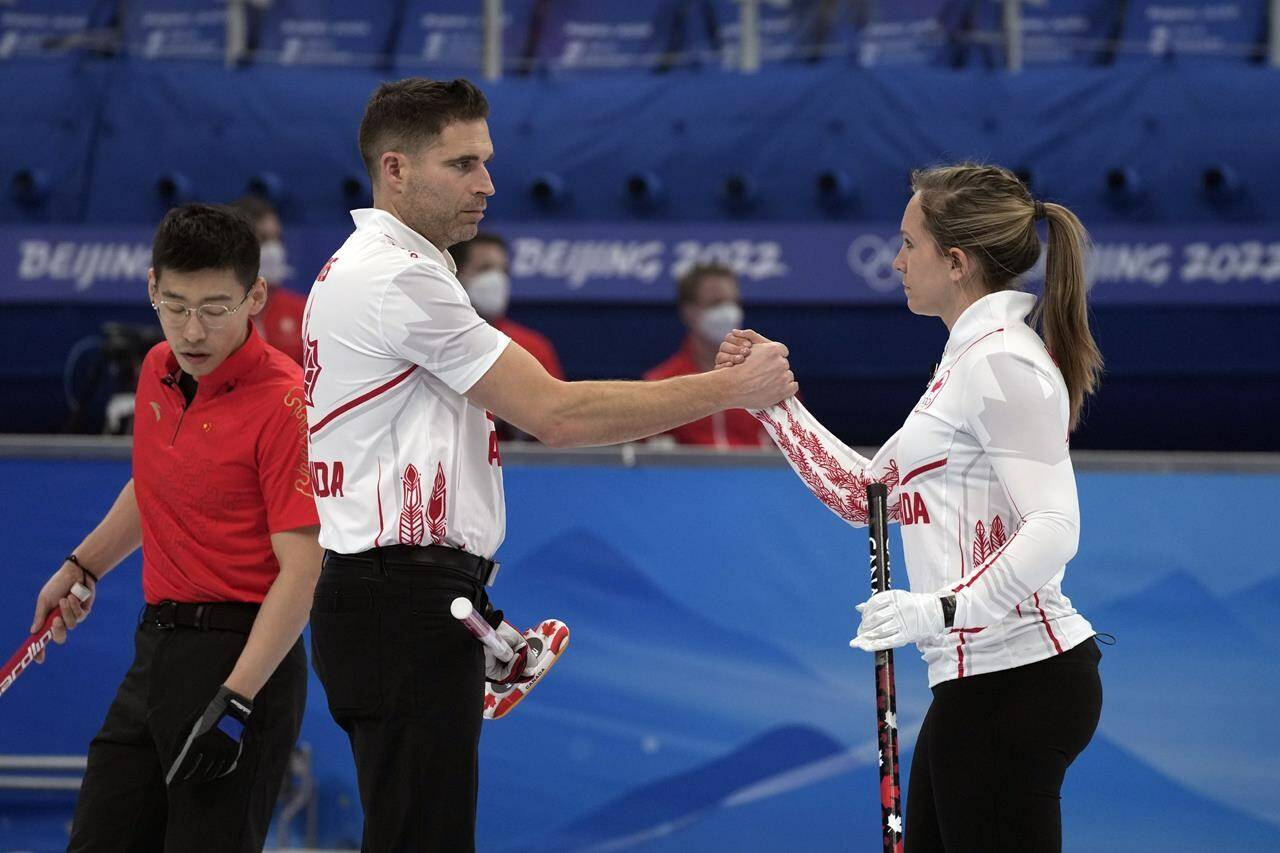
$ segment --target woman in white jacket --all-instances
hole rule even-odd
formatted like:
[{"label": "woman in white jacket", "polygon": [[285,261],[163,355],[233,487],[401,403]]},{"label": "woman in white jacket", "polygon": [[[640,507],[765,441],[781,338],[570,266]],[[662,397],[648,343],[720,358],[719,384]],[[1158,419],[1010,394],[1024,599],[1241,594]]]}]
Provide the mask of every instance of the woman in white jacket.
[{"label": "woman in white jacket", "polygon": [[[850,524],[866,525],[865,487],[874,480],[890,486],[890,517],[901,526],[910,589],[879,593],[857,608],[863,617],[852,646],[870,651],[916,643],[927,663],[934,699],[922,725],[911,767],[904,839],[908,853],[936,851],[1058,851],[1061,847],[1060,791],[1066,768],[1087,745],[1098,723],[1102,696],[1094,631],[1060,589],[1066,564],[1077,551],[1080,513],[1067,439],[1099,377],[1102,361],[1087,324],[1083,254],[1088,236],[1076,216],[1060,205],[1036,201],[1012,173],[999,167],[963,164],[916,171],[901,227],[902,247],[894,262],[913,313],[941,318],[951,333],[938,365],[914,411],[871,460],[859,456],[823,428],[795,398],[755,413],[811,491]],[[1017,277],[1034,267],[1041,249],[1036,225],[1044,220],[1048,231],[1045,289],[1041,298],[1015,290]],[[747,330],[730,335],[720,349],[716,367],[731,367],[764,338]]]}]

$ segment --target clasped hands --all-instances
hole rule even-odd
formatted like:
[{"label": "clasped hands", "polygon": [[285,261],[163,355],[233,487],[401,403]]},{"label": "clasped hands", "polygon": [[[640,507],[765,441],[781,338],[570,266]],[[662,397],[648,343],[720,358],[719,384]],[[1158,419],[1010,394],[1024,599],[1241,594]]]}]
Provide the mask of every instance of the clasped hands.
[{"label": "clasped hands", "polygon": [[741,375],[740,390],[734,392],[734,408],[763,409],[794,396],[799,390],[788,361],[789,351],[785,345],[767,339],[752,330],[733,330],[720,345],[714,364],[715,369],[738,367],[742,372],[735,371],[735,376]]}]

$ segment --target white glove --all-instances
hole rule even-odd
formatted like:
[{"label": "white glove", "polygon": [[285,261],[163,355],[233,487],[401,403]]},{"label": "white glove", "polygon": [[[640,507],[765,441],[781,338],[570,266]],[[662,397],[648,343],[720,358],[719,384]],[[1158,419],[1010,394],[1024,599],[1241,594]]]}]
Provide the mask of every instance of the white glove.
[{"label": "white glove", "polygon": [[941,634],[945,629],[944,616],[941,599],[930,593],[915,593],[904,590],[892,590],[874,594],[867,602],[857,605],[856,609],[862,616],[856,636],[850,642],[850,647],[872,652],[896,648]]},{"label": "white glove", "polygon": [[529,647],[523,635],[513,626],[504,620],[495,630],[496,635],[514,651],[510,661],[502,661],[485,646],[485,664],[486,678],[490,681],[498,683],[512,683],[524,680],[524,672],[528,659]]}]

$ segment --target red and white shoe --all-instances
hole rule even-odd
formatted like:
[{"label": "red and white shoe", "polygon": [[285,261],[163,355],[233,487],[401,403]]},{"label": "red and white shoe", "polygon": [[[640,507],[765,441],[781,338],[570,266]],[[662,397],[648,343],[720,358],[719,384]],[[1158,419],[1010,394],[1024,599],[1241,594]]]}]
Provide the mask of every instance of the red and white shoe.
[{"label": "red and white shoe", "polygon": [[519,682],[503,683],[486,682],[483,715],[485,719],[498,719],[510,713],[534,688],[567,648],[570,636],[569,627],[559,620],[549,619],[525,631],[523,635],[529,647],[528,661]]}]

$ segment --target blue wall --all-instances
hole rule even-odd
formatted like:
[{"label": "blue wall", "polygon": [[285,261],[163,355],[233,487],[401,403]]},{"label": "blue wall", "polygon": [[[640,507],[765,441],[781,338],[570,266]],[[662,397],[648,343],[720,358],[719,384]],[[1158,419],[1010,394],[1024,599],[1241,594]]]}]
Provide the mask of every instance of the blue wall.
[{"label": "blue wall", "polygon": [[[635,833],[653,836],[632,849],[650,851],[864,850],[878,845],[871,660],[844,645],[854,625],[852,604],[864,598],[865,537],[829,515],[786,469],[508,468],[510,528],[497,600],[520,622],[556,615],[574,628],[571,650],[546,683],[509,719],[485,725],[479,838],[483,850],[572,849]],[[1117,635],[1118,645],[1104,648],[1105,707],[1099,735],[1068,776],[1064,812],[1067,851],[1275,850],[1280,838],[1280,696],[1273,617],[1280,605],[1280,569],[1269,534],[1280,497],[1280,476],[1085,473],[1079,476],[1085,536],[1064,588],[1097,629]],[[131,623],[140,604],[136,557],[105,582],[94,616],[43,667],[27,675],[0,704],[0,752],[83,752],[129,660]],[[7,529],[0,622],[15,645],[29,621],[32,599],[54,563],[106,510],[129,467],[120,462],[0,460],[0,511]],[[303,737],[314,746],[320,787],[322,844],[358,839],[359,811],[346,741],[329,719],[314,679]],[[56,849],[68,796],[0,797],[0,848]],[[910,650],[898,654],[899,707],[906,753],[929,700],[923,667]]]},{"label": "blue wall", "polygon": [[[863,69],[837,65],[775,67],[754,77],[713,71],[673,76],[631,73],[572,79],[522,78],[484,85],[492,105],[494,215],[521,222],[543,217],[573,221],[717,220],[729,214],[719,197],[726,176],[743,175],[756,190],[755,203],[730,214],[745,219],[800,221],[831,218],[897,221],[910,169],[942,160],[978,158],[1029,171],[1037,193],[1072,206],[1087,223],[1114,220],[1169,223],[1280,220],[1280,178],[1265,140],[1280,137],[1280,73],[1264,66],[1190,67],[1167,63],[1118,67],[1035,70],[1018,75],[978,69]],[[154,190],[162,175],[182,174],[194,199],[225,202],[242,195],[251,178],[267,171],[279,179],[281,211],[289,222],[331,223],[364,194],[343,192],[346,178],[367,184],[354,139],[365,101],[378,82],[408,72],[260,67],[228,71],[206,63],[162,63],[120,59],[6,65],[0,97],[7,119],[0,130],[4,182],[25,168],[48,175],[51,197],[42,205],[23,207],[6,194],[0,202],[0,221],[155,222],[166,208]],[[623,191],[628,176],[644,170],[658,175],[666,191],[661,204],[637,210]],[[854,193],[848,204],[831,208],[818,203],[815,179],[828,169],[847,173]],[[1209,199],[1200,190],[1203,171],[1227,164],[1243,181],[1239,198]],[[1125,204],[1113,204],[1105,185],[1110,169],[1132,167],[1146,194]],[[558,173],[568,196],[560,206],[540,205],[528,191],[536,175]]]}]

